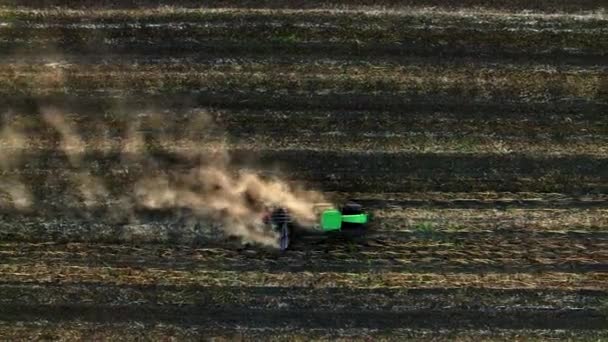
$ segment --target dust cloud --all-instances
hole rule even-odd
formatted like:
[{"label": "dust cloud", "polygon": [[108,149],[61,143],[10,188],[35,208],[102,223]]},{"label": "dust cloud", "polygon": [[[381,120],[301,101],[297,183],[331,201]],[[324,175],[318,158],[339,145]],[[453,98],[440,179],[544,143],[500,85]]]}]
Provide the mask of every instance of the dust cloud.
[{"label": "dust cloud", "polygon": [[[42,108],[40,112],[40,122],[55,135],[55,143],[51,148],[66,156],[67,164],[62,172],[66,175],[70,190],[79,200],[78,210],[93,210],[105,206],[108,214],[137,221],[139,211],[171,211],[184,213],[201,222],[211,222],[221,227],[226,235],[239,237],[244,241],[276,246],[278,236],[261,220],[270,207],[283,207],[290,211],[295,221],[305,225],[315,222],[316,216],[314,209],[315,203],[326,202],[320,193],[303,189],[276,177],[263,176],[254,170],[240,168],[232,162],[228,144],[222,141],[204,142],[206,134],[220,130],[208,113],[202,110],[188,115],[187,123],[182,122],[172,130],[173,122],[156,113],[133,114],[125,122],[119,142],[112,145],[81,130],[75,122],[56,108]],[[101,156],[106,146],[115,146],[117,157],[110,168],[138,174],[134,177],[127,176],[131,181],[117,190],[107,183],[109,175],[94,173],[91,156]],[[2,130],[0,141],[8,142],[17,147],[12,155],[4,153],[0,161],[1,170],[9,169],[19,158],[19,152],[25,147],[25,137],[6,124]],[[10,183],[4,182],[2,190],[7,193],[15,207],[27,207],[32,201],[24,183],[15,178]],[[188,127],[182,131],[178,130],[182,127]],[[154,141],[154,149],[149,145]]]},{"label": "dust cloud", "polygon": [[[186,143],[199,140],[194,136],[198,133],[218,130],[207,113],[199,112],[190,119],[192,123],[186,126],[191,128],[183,134],[187,137],[179,143],[180,139],[165,136],[165,145],[171,145],[166,139],[181,147],[171,150],[186,160],[197,160],[197,165],[187,168],[171,168],[154,171],[134,184],[134,196],[136,205],[149,209],[165,209],[185,208],[197,217],[210,219],[221,223],[224,230],[228,235],[239,236],[244,240],[274,246],[277,241],[276,235],[262,221],[263,214],[270,208],[280,206],[288,209],[296,221],[305,225],[313,223],[316,218],[314,207],[315,203],[324,202],[323,196],[319,193],[299,189],[278,178],[265,178],[254,171],[238,169],[231,161],[231,157],[227,145],[220,142],[208,144],[203,148],[197,148]],[[145,144],[142,136],[137,134],[135,129],[131,128],[123,151],[131,152],[136,148],[140,150]],[[151,159],[144,153],[139,153],[140,158],[144,158],[143,163]],[[158,122],[158,116],[153,115],[154,122]]]},{"label": "dust cloud", "polygon": [[69,177],[73,188],[76,189],[83,203],[87,208],[91,208],[103,203],[107,200],[109,193],[101,179],[90,174],[83,165],[83,158],[86,152],[86,144],[77,133],[74,124],[70,123],[58,110],[51,108],[41,110],[41,116],[46,123],[57,131],[60,135],[59,149],[66,155],[71,165],[71,169],[75,170]]},{"label": "dust cloud", "polygon": [[0,146],[3,150],[0,154],[0,207],[7,207],[19,210],[26,210],[31,207],[33,200],[33,195],[19,175],[13,172],[20,164],[26,145],[26,137],[15,124],[10,122],[11,115],[7,114],[4,118],[3,126],[0,132]]}]

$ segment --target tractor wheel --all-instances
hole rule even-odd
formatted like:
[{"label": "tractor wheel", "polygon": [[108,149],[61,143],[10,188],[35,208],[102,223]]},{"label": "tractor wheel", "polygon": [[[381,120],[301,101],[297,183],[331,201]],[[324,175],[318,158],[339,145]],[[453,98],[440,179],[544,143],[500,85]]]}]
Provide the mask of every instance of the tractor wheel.
[{"label": "tractor wheel", "polygon": [[277,208],[272,212],[270,216],[270,220],[275,224],[279,226],[280,226],[284,223],[287,223],[291,221],[289,214],[285,209],[281,208]]},{"label": "tractor wheel", "polygon": [[279,242],[279,247],[281,252],[284,252],[289,247],[291,234],[291,230],[288,223],[286,222],[280,226],[279,233],[280,233]]},{"label": "tractor wheel", "polygon": [[284,252],[288,248],[293,237],[293,225],[291,217],[286,209],[282,208],[276,208],[270,215],[270,221],[274,228],[279,234],[279,247],[281,252]]},{"label": "tractor wheel", "polygon": [[359,203],[349,202],[344,205],[341,211],[342,215],[354,215],[361,214],[362,212],[362,207]]},{"label": "tractor wheel", "polygon": [[[342,225],[341,231],[347,235],[354,237],[361,236],[365,234],[366,228],[364,224],[355,223],[351,223],[344,222]],[[349,202],[343,206],[341,211],[342,215],[357,215],[363,213],[362,207],[359,203]]]}]

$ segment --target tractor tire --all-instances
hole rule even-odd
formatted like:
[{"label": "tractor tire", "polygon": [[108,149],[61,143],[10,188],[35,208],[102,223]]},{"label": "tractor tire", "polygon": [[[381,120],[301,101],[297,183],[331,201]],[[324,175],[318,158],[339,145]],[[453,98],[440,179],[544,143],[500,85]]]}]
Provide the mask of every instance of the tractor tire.
[{"label": "tractor tire", "polygon": [[275,230],[279,235],[278,245],[281,252],[285,252],[288,248],[293,238],[293,226],[292,219],[287,210],[283,208],[276,208],[270,215],[270,220]]},{"label": "tractor tire", "polygon": [[271,213],[270,218],[271,222],[279,226],[280,226],[284,223],[286,223],[291,222],[291,218],[286,210],[282,208],[277,208]]},{"label": "tractor tire", "polygon": [[291,237],[291,229],[288,223],[286,222],[280,226],[279,231],[280,236],[279,239],[279,248],[281,252],[285,252],[288,248],[290,243]]},{"label": "tractor tire", "polygon": [[[365,224],[353,223],[346,223],[346,222],[342,224],[341,232],[344,234],[351,237],[359,237],[365,234],[366,230]],[[342,215],[357,215],[363,213],[362,207],[359,203],[349,202],[343,206],[341,211]]]},{"label": "tractor tire", "polygon": [[352,202],[347,202],[342,208],[341,213],[344,215],[354,215],[361,214],[362,212],[362,207],[360,204]]}]

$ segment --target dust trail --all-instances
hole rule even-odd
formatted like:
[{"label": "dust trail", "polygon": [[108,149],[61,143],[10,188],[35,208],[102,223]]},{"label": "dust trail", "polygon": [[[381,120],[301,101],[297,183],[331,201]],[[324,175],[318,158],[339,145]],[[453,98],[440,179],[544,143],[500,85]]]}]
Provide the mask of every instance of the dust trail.
[{"label": "dust trail", "polygon": [[42,109],[42,117],[44,121],[58,131],[61,137],[60,148],[67,156],[72,166],[79,167],[85,152],[85,143],[79,136],[71,123],[69,123],[66,119],[58,110],[51,108]]},{"label": "dust trail", "polygon": [[100,178],[93,175],[84,166],[83,159],[86,152],[86,143],[78,134],[74,124],[68,121],[65,116],[61,114],[59,110],[52,108],[46,108],[41,111],[42,119],[60,134],[60,139],[59,148],[67,157],[71,166],[76,170],[70,176],[70,180],[77,191],[83,205],[88,208],[92,208],[107,202],[109,196],[109,192]]},{"label": "dust trail", "polygon": [[188,208],[197,216],[221,222],[227,234],[239,236],[246,240],[271,245],[276,245],[276,235],[262,223],[262,217],[268,207],[280,206],[289,209],[295,220],[303,224],[310,224],[315,221],[314,204],[323,200],[320,194],[300,191],[277,179],[267,180],[252,172],[233,172],[229,169],[215,166],[201,166],[185,174],[181,173],[148,178],[136,183],[135,192],[138,204],[150,209]]},{"label": "dust trail", "polygon": [[0,145],[2,149],[0,156],[0,171],[2,175],[0,179],[0,207],[8,206],[20,210],[25,210],[31,207],[33,200],[33,196],[28,188],[18,175],[11,174],[12,169],[18,168],[26,145],[26,137],[18,128],[8,122],[8,114],[4,121],[2,129],[0,132]]},{"label": "dust trail", "polygon": [[[143,174],[118,192],[124,195],[115,199],[100,177],[93,176],[87,168],[90,163],[87,159],[87,150],[96,148],[85,141],[77,126],[57,109],[46,108],[41,111],[42,120],[57,132],[59,137],[58,147],[67,157],[70,167],[66,171],[73,187],[85,209],[92,209],[105,205],[110,215],[137,221],[136,211],[140,209],[185,212],[198,221],[218,223],[227,235],[237,236],[246,241],[275,246],[277,242],[276,233],[263,223],[262,218],[269,209],[280,206],[288,209],[296,221],[306,225],[315,222],[314,204],[318,202],[326,202],[319,193],[301,190],[280,179],[264,177],[254,171],[239,169],[231,160],[228,145],[222,139],[221,130],[214,124],[210,115],[204,111],[187,113],[186,130],[180,131],[184,124],[176,125],[164,115],[153,113],[131,114],[125,124],[123,138],[118,149],[120,156],[117,167],[126,170],[144,170]],[[144,232],[138,232],[138,236],[145,236]],[[109,207],[110,202],[118,204]]]},{"label": "dust trail", "polygon": [[[303,191],[296,188],[279,179],[265,179],[255,172],[239,170],[231,161],[227,146],[221,143],[215,143],[195,151],[188,149],[181,153],[182,157],[197,160],[198,164],[186,170],[171,169],[143,179],[135,184],[134,191],[137,205],[150,209],[165,209],[186,208],[197,217],[221,222],[226,234],[240,236],[243,240],[256,242],[268,245],[276,245],[277,240],[274,232],[262,223],[263,214],[270,208],[280,206],[288,209],[296,221],[302,224],[312,224],[315,220],[314,203],[325,201],[320,193]],[[193,120],[202,131],[215,129],[207,113],[201,112],[194,116]],[[142,138],[130,137],[129,141],[141,141]],[[196,135],[195,130],[191,130],[187,135]]]}]

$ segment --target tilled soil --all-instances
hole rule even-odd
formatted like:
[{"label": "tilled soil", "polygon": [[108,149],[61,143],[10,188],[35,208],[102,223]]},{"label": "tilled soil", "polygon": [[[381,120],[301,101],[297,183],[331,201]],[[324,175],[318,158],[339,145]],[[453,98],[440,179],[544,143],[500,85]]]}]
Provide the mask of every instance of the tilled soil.
[{"label": "tilled soil", "polygon": [[[589,0],[573,3],[465,0],[457,3],[428,0],[394,1],[211,1],[205,2],[167,1],[28,1],[0,3],[0,107],[3,113],[0,134],[0,339],[116,340],[151,339],[340,340],[510,340],[543,339],[600,340],[608,338],[608,83],[608,21],[602,1]],[[187,207],[156,210],[134,207],[134,183],[148,176],[185,172],[206,162],[200,155],[218,150],[229,155],[230,172],[250,170],[322,191],[330,201],[357,200],[371,213],[368,234],[362,237],[330,236],[302,228],[286,254],[269,247],[243,244],[222,234],[218,223],[192,216]],[[67,139],[40,115],[51,109],[61,114],[71,133]]]}]

